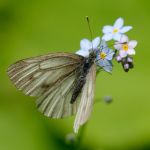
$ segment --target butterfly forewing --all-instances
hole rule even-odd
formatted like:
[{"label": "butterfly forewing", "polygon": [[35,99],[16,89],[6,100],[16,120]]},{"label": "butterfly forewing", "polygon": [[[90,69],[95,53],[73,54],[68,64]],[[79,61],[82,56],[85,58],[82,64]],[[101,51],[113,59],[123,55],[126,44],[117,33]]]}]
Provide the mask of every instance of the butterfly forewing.
[{"label": "butterfly forewing", "polygon": [[78,104],[78,99],[74,104],[70,104],[70,100],[73,92],[74,84],[79,74],[80,67],[83,65],[84,59],[83,57],[75,54],[65,53],[53,53],[46,55],[32,58],[26,59],[19,61],[12,65],[8,68],[8,74],[10,78],[17,88],[27,95],[38,97],[37,102],[37,106],[39,110],[47,116],[49,117],[56,118],[61,118],[66,117],[72,115],[76,113]]}]

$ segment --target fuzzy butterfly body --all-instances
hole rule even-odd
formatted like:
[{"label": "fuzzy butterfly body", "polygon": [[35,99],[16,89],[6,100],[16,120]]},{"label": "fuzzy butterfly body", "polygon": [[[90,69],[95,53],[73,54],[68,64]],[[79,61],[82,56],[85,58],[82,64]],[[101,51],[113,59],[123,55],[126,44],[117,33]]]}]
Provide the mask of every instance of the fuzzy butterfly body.
[{"label": "fuzzy butterfly body", "polygon": [[76,83],[75,86],[73,94],[71,99],[71,103],[73,103],[76,99],[80,93],[83,87],[86,82],[86,77],[89,71],[89,70],[93,64],[96,57],[95,53],[93,52],[91,52],[89,56],[89,57],[84,59],[84,62],[80,69],[80,73]]}]

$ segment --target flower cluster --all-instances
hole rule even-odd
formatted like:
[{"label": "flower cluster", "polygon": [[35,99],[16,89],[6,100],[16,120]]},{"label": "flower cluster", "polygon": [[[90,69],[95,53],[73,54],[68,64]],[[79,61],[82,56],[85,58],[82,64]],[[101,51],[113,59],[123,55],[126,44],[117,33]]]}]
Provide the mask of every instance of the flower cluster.
[{"label": "flower cluster", "polygon": [[[135,55],[135,49],[134,49],[137,45],[137,41],[135,40],[129,40],[129,39],[125,33],[133,28],[131,27],[133,26],[122,26],[124,25],[124,21],[122,18],[118,18],[115,22],[113,26],[107,25],[103,27],[102,31],[104,35],[103,35],[101,39],[99,38],[101,37],[96,37],[92,42],[87,39],[82,39],[80,43],[80,47],[82,48],[75,53],[84,57],[88,58],[91,51],[94,51],[96,55],[96,57],[95,61],[97,65],[97,66],[107,72],[111,73],[112,71],[113,66],[112,63],[113,58],[117,58],[115,60],[119,63],[121,63],[123,67],[124,71],[126,71],[126,72],[133,68],[133,60],[132,56]],[[109,40],[113,40],[113,48],[110,48],[107,44],[106,42],[111,41]]]}]

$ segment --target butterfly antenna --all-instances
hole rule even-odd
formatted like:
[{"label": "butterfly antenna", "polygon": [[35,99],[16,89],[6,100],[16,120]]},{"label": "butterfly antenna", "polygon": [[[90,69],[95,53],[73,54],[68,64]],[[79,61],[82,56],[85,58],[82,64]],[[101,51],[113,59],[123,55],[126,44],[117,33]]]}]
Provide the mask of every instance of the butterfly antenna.
[{"label": "butterfly antenna", "polygon": [[[90,23],[89,17],[87,15],[86,18],[87,21],[90,34],[91,42],[92,42],[93,37],[91,28]],[[93,42],[92,44],[92,51],[93,49]]]}]

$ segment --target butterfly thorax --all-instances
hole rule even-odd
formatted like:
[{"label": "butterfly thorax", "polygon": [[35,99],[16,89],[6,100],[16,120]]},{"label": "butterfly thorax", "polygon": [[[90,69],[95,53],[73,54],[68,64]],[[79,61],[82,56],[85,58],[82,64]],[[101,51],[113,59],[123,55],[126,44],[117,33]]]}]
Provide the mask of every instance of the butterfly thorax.
[{"label": "butterfly thorax", "polygon": [[89,55],[89,57],[84,59],[84,61],[83,65],[80,66],[79,69],[80,70],[78,75],[77,80],[75,83],[73,92],[72,97],[70,103],[73,104],[76,100],[77,98],[80,94],[82,90],[84,85],[86,82],[86,77],[89,71],[89,70],[93,64],[95,60],[95,53],[91,52]]}]

